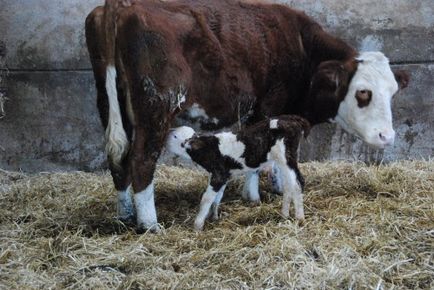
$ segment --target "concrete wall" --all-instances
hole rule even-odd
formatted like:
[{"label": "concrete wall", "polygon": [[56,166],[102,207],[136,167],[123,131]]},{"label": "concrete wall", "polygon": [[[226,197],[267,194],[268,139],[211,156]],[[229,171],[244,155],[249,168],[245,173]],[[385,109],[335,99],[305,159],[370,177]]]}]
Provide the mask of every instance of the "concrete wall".
[{"label": "concrete wall", "polygon": [[[6,96],[5,109],[6,116],[0,119],[0,168],[15,170],[35,171],[65,169],[91,170],[102,167],[105,159],[103,151],[103,135],[95,106],[95,90],[83,33],[84,19],[94,6],[102,4],[103,0],[3,0],[0,15],[0,77],[0,93]],[[434,154],[434,81],[434,1],[375,0],[345,1],[308,0],[304,1],[291,0],[282,2],[304,10],[331,31],[361,50],[381,50],[388,55],[394,67],[409,70],[412,80],[410,87],[394,99],[393,104],[397,141],[394,147],[378,151],[367,148],[358,140],[332,125],[317,126],[307,141],[303,145],[301,156],[303,160],[344,159],[354,159],[366,161],[393,160],[411,158],[428,158]]]}]

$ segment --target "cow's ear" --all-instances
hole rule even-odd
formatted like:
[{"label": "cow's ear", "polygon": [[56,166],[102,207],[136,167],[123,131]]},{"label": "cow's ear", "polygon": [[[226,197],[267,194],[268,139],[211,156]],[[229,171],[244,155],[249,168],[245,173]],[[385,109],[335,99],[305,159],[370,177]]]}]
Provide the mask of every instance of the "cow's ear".
[{"label": "cow's ear", "polygon": [[318,66],[317,71],[314,75],[312,81],[312,87],[316,86],[316,90],[323,90],[327,95],[331,93],[330,97],[341,97],[342,89],[347,89],[350,77],[350,71],[352,68],[353,64],[348,63],[344,63],[340,61],[325,61]]},{"label": "cow's ear", "polygon": [[351,74],[346,64],[340,61],[327,61],[321,63],[318,67],[311,80],[310,90],[308,99],[309,105],[308,111],[310,116],[309,121],[316,123],[326,121],[336,115],[339,105],[345,96],[348,86]]},{"label": "cow's ear", "polygon": [[410,77],[408,73],[406,71],[402,70],[398,70],[393,72],[396,80],[398,82],[399,88],[399,89],[403,89],[407,87],[410,81]]}]

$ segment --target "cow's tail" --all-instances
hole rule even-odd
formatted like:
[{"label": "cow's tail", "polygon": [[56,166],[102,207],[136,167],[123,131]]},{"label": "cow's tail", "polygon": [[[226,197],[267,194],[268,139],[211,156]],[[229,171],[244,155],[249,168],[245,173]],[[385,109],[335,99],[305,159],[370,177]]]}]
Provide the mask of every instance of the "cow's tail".
[{"label": "cow's tail", "polygon": [[121,161],[128,151],[129,143],[128,138],[123,125],[122,117],[120,108],[116,83],[117,74],[115,62],[115,51],[116,29],[116,15],[119,5],[123,5],[121,0],[106,0],[104,8],[104,27],[106,60],[107,64],[106,73],[106,85],[105,85],[109,103],[109,116],[106,131],[106,152],[112,164],[116,166],[120,166]]},{"label": "cow's tail", "polygon": [[[274,129],[281,130],[285,131],[289,133],[293,133],[294,135],[303,134],[306,138],[309,134],[311,126],[309,122],[304,118],[298,116],[292,115],[287,115],[280,117],[276,118],[272,118],[270,121],[270,129]],[[299,134],[294,134],[294,133],[298,133]]]}]

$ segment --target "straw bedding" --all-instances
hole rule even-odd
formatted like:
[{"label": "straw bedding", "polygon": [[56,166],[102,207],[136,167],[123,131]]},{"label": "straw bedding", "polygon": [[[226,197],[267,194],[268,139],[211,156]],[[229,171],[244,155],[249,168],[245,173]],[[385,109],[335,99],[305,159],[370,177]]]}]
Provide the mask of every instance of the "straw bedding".
[{"label": "straw bedding", "polygon": [[292,219],[284,220],[280,215],[281,197],[271,194],[265,175],[261,180],[263,203],[259,206],[252,206],[238,199],[243,179],[234,180],[228,188],[221,208],[223,217],[220,221],[206,224],[204,232],[198,234],[191,229],[202,191],[206,188],[207,177],[202,171],[160,165],[156,174],[157,210],[163,229],[162,233],[137,235],[132,227],[123,224],[115,219],[116,196],[108,173],[42,173],[35,175],[0,171],[0,289],[60,288],[79,289],[98,289],[111,288],[134,289],[146,288],[167,289],[215,288],[222,289],[279,289],[283,288],[312,289],[434,289],[434,163],[430,161],[413,161],[377,166],[340,162],[302,164],[301,169],[306,178],[305,203],[306,223],[298,226]]}]

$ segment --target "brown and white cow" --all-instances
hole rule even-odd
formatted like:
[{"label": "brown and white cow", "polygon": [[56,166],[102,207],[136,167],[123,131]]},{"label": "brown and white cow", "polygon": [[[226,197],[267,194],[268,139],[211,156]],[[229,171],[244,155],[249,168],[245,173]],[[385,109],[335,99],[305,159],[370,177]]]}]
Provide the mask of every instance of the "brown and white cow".
[{"label": "brown and white cow", "polygon": [[[120,216],[131,217],[133,212],[128,187],[132,183],[139,230],[158,228],[154,199],[154,170],[168,132],[176,117],[197,121],[203,129],[216,129],[234,124],[250,124],[272,115],[291,114],[303,116],[313,125],[325,122],[334,121],[369,144],[380,148],[393,143],[395,133],[392,126],[391,98],[409,83],[406,72],[393,73],[385,56],[380,52],[358,52],[341,40],[325,32],[321,26],[303,13],[282,5],[232,0],[188,0],[170,1],[148,0],[106,0],[104,7],[98,7],[86,18],[86,40],[94,72],[98,96],[97,101],[101,119],[106,131],[108,158],[115,186],[118,191],[118,212]],[[248,182],[257,183],[257,178],[249,178]]]}]

